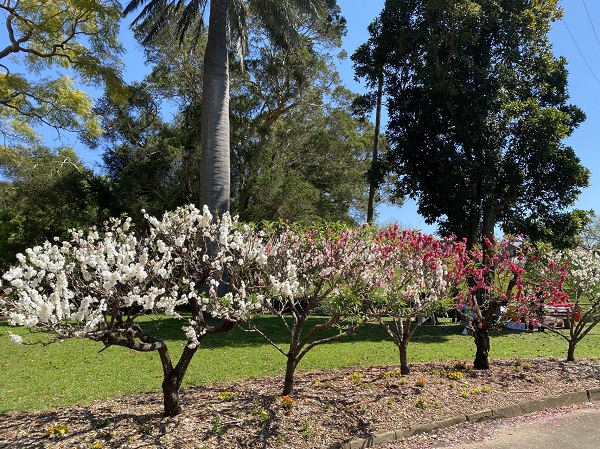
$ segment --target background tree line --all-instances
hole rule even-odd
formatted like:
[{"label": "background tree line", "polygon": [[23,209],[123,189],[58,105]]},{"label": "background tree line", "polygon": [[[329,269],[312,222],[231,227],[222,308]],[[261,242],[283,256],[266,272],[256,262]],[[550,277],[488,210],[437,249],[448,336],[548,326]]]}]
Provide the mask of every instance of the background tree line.
[{"label": "background tree line", "polygon": [[[0,264],[10,263],[16,252],[74,226],[84,227],[124,213],[141,222],[141,208],[157,215],[183,204],[208,201],[212,209],[231,210],[247,222],[285,218],[292,221],[360,221],[381,185],[390,185],[397,200],[411,195],[428,223],[438,225],[440,234],[466,238],[470,245],[492,236],[496,227],[564,247],[575,245],[588,216],[571,208],[590,176],[571,148],[562,143],[586,117],[580,109],[568,103],[566,60],[553,56],[547,36],[551,23],[562,16],[557,2],[537,3],[490,0],[387,0],[379,17],[369,26],[370,39],[352,55],[357,75],[374,91],[360,100],[342,86],[333,63],[347,29],[336,0],[281,2],[229,1],[171,2],[133,0],[124,8],[127,14],[138,14],[134,21],[136,36],[153,71],[144,79],[127,86],[119,81],[119,3],[109,1],[61,2],[54,11],[42,8],[34,2],[5,3],[2,7],[10,43],[0,55],[18,57],[3,64],[1,127],[5,138],[1,156],[2,178]],[[82,141],[102,152],[103,168],[98,174],[83,167],[72,150],[45,148],[31,128],[40,123],[62,130],[80,130]],[[65,76],[35,84],[31,74],[49,74],[56,66],[72,70],[81,82],[105,87],[105,95],[95,103]],[[220,73],[213,73],[211,40],[221,25],[202,22],[207,9],[227,22],[231,32],[218,42]],[[389,115],[385,141],[366,117],[366,111],[386,106]],[[220,100],[207,106],[208,79],[226,84]],[[220,136],[207,136],[206,121],[220,115],[223,126]],[[224,199],[209,189],[229,192]]]},{"label": "background tree line", "polygon": [[[15,253],[55,235],[63,235],[69,227],[84,227],[100,223],[108,217],[126,214],[141,224],[142,210],[158,215],[184,204],[197,202],[201,195],[201,126],[206,28],[199,27],[194,34],[181,34],[180,21],[184,12],[171,9],[161,19],[159,35],[153,34],[153,21],[141,21],[136,24],[135,35],[152,70],[144,79],[130,85],[120,84],[118,92],[107,84],[105,93],[88,112],[102,133],[81,133],[82,142],[102,153],[102,168],[97,173],[82,166],[74,151],[68,148],[51,149],[34,140],[19,147],[2,147],[2,210],[0,258],[4,266],[13,260]],[[272,35],[257,14],[248,17],[248,48],[242,59],[230,45],[231,197],[232,211],[246,221],[285,219],[302,222],[337,221],[352,223],[362,215],[366,205],[367,150],[374,129],[366,118],[353,115],[351,105],[356,95],[342,86],[334,64],[345,29],[345,22],[335,2],[328,3],[327,13],[308,21],[299,16],[295,19],[296,41],[288,45],[274,45]]]}]

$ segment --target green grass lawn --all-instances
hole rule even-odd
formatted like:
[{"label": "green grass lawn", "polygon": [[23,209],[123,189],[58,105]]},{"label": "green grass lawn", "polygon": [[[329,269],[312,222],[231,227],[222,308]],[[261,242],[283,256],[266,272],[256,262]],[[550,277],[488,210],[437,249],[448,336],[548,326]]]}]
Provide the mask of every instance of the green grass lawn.
[{"label": "green grass lawn", "polygon": [[[162,372],[157,353],[137,353],[124,348],[113,347],[101,352],[102,344],[86,340],[70,340],[46,346],[40,345],[14,346],[9,343],[7,331],[22,335],[29,341],[42,338],[39,334],[29,334],[26,330],[8,327],[5,322],[0,322],[0,412],[44,409],[114,396],[141,392],[160,391]],[[185,386],[196,385],[254,377],[279,376],[283,377],[285,358],[259,336],[236,328],[232,333],[208,337],[196,355],[186,376]],[[358,333],[340,341],[314,348],[300,363],[299,371],[306,370],[398,364],[398,350],[375,325],[369,325]],[[446,323],[438,326],[421,326],[409,344],[409,359],[411,363],[444,360],[471,360],[476,350],[471,336],[461,336],[458,324]],[[565,341],[553,333],[525,332],[504,330],[491,339],[491,359],[513,357],[566,357],[567,345]],[[181,323],[173,319],[166,319],[157,324],[149,322],[148,326],[159,326],[159,332],[168,342],[172,357],[178,357],[183,347]],[[600,330],[595,330],[578,345],[576,357],[600,357]],[[278,343],[285,344],[286,335],[278,321],[271,317],[258,318],[262,329],[268,329]]]}]

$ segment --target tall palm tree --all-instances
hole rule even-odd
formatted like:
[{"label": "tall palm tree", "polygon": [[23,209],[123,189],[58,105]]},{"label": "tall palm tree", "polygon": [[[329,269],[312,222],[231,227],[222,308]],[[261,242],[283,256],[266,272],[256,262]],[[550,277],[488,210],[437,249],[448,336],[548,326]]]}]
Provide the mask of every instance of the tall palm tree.
[{"label": "tall palm tree", "polygon": [[298,36],[295,26],[301,17],[314,17],[324,12],[330,0],[130,0],[124,11],[124,15],[130,14],[140,6],[144,6],[132,24],[139,23],[149,30],[147,39],[151,39],[159,33],[169,14],[179,14],[179,28],[181,41],[192,32],[194,38],[198,38],[204,24],[203,15],[210,4],[207,43],[205,51],[201,119],[200,205],[206,204],[212,210],[221,213],[229,210],[230,192],[230,140],[229,117],[229,88],[228,43],[232,42],[241,57],[247,48],[247,36],[246,21],[249,16],[258,17],[270,33],[273,44],[284,47],[294,43]]}]

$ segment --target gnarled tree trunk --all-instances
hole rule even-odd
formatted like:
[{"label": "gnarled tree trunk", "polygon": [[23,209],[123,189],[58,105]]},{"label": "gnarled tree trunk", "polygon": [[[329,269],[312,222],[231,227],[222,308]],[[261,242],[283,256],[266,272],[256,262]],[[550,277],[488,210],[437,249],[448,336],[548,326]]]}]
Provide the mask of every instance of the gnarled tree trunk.
[{"label": "gnarled tree trunk", "polygon": [[168,351],[165,347],[158,350],[163,368],[163,379],[162,386],[164,405],[164,411],[163,413],[165,417],[172,417],[180,414],[182,410],[179,399],[179,392],[188,367],[198,347],[191,348],[186,346],[176,366],[173,367]]}]

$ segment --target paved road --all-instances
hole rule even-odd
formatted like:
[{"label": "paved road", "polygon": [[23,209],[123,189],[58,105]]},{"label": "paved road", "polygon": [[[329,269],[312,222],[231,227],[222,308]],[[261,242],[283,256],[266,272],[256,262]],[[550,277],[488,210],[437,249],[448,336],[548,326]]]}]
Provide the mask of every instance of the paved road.
[{"label": "paved road", "polygon": [[[575,407],[541,412],[530,415],[492,422],[466,423],[429,434],[416,435],[405,440],[376,446],[377,449],[532,449],[600,449],[600,403],[593,403]],[[463,441],[473,441],[468,444]]]},{"label": "paved road", "polygon": [[538,416],[529,421],[517,422],[511,426],[498,429],[490,438],[480,442],[457,446],[452,446],[453,449],[581,449],[600,449],[600,409],[592,408],[586,408],[572,411]]}]

